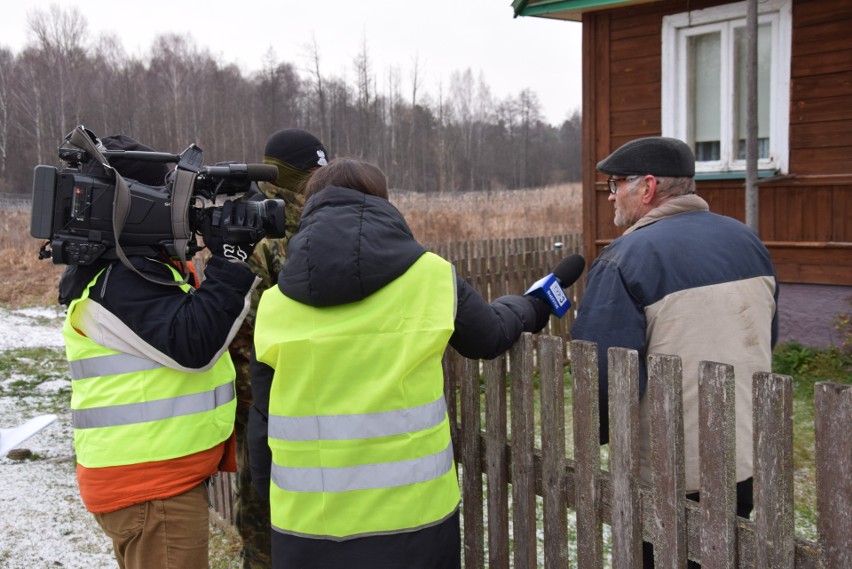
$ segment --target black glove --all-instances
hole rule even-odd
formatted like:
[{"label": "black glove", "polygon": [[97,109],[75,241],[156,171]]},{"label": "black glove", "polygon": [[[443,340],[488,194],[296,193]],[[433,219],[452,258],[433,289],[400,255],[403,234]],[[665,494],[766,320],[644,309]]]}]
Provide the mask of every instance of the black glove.
[{"label": "black glove", "polygon": [[548,303],[536,297],[528,296],[522,297],[526,299],[531,303],[535,313],[535,321],[533,333],[538,333],[548,324],[551,314],[551,309]]},{"label": "black glove", "polygon": [[253,205],[229,200],[220,208],[209,208],[205,213],[201,231],[205,244],[212,254],[231,260],[242,261],[246,262],[251,255],[257,242],[264,237],[265,232],[262,226],[262,221]]}]

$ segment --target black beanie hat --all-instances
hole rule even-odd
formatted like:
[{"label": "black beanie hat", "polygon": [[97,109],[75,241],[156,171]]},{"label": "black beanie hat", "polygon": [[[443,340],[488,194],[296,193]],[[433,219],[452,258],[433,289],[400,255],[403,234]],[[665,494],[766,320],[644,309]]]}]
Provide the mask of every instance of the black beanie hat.
[{"label": "black beanie hat", "polygon": [[272,162],[279,161],[303,171],[308,171],[316,167],[325,166],[328,160],[327,151],[319,139],[307,131],[296,128],[286,128],[278,131],[268,138],[264,151],[264,162],[268,159]]},{"label": "black beanie hat", "polygon": [[[117,157],[108,157],[109,164],[123,177],[136,180],[146,185],[153,186],[163,185],[169,168],[165,162],[153,162]],[[101,138],[101,142],[107,150],[141,151],[152,152],[155,150],[125,135],[114,135]]]},{"label": "black beanie hat", "polygon": [[603,173],[620,176],[643,175],[647,174],[668,177],[695,177],[695,160],[693,152],[688,145],[679,139],[664,137],[648,137],[634,140],[624,144],[598,163],[596,168]]}]

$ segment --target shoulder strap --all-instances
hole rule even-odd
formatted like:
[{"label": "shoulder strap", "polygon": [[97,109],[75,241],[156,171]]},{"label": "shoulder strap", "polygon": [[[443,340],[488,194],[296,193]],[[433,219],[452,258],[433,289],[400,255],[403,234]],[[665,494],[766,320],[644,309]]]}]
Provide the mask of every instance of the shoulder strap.
[{"label": "shoulder strap", "polygon": [[[125,180],[107,161],[82,125],[73,130],[68,139],[71,144],[86,151],[92,159],[97,160],[107,172],[113,174],[115,181],[115,191],[113,201],[112,221],[116,254],[122,264],[150,282],[172,286],[187,284],[189,277],[188,273],[182,281],[162,281],[143,274],[130,263],[120,245],[120,236],[127,218],[131,205],[131,195]],[[182,262],[186,263],[186,247],[190,233],[186,213],[195,177],[194,173],[178,169],[174,186],[172,202],[172,223],[177,254]],[[179,237],[175,232],[176,217],[182,213],[183,219],[179,226],[181,233]],[[182,171],[189,175],[189,179],[185,176],[181,176]],[[176,203],[175,196],[181,201]]]}]

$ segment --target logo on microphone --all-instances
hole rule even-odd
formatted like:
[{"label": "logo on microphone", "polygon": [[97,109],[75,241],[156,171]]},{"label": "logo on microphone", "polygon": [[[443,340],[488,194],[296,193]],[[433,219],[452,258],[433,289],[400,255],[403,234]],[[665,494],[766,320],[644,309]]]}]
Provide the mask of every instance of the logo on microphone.
[{"label": "logo on microphone", "polygon": [[563,290],[558,282],[554,280],[549,287],[549,293],[554,299],[556,306],[561,306],[567,303],[569,303],[568,299]]}]

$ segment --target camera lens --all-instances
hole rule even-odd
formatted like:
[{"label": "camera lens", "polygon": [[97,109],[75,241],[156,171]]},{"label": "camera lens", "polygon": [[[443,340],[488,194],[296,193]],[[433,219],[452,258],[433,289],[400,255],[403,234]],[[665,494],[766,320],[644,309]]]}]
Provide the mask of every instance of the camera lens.
[{"label": "camera lens", "polygon": [[285,204],[284,200],[278,199],[267,199],[260,201],[245,202],[247,206],[256,208],[256,212],[258,216],[262,221],[262,226],[266,233],[266,237],[275,239],[285,237],[286,224],[284,212]]}]

